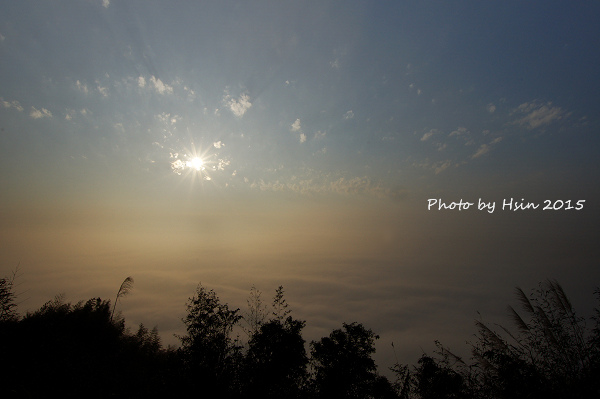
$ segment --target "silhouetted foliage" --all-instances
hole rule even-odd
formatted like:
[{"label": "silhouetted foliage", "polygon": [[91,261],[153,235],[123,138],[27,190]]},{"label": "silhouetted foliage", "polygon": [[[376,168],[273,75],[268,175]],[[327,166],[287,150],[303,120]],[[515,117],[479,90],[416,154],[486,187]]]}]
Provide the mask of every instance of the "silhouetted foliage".
[{"label": "silhouetted foliage", "polygon": [[531,295],[527,296],[520,288],[515,289],[523,314],[518,313],[512,306],[508,308],[515,330],[499,326],[505,336],[493,330],[481,321],[475,322],[479,330],[477,340],[473,345],[473,353],[478,369],[478,382],[486,397],[510,397],[578,398],[599,393],[600,385],[594,359],[598,357],[598,346],[594,339],[595,333],[590,334],[586,329],[585,320],[577,315],[563,289],[556,281],[548,280],[540,285]]},{"label": "silhouetted foliage", "polygon": [[283,286],[279,286],[276,291],[276,293],[273,302],[273,315],[277,320],[282,321],[286,318],[290,312],[292,311],[288,309],[288,305],[284,297],[284,293]]},{"label": "silhouetted foliage", "polygon": [[446,399],[463,398],[467,397],[463,379],[461,375],[448,366],[447,362],[437,360],[424,354],[419,360],[415,373],[415,380],[416,390],[420,398],[425,399]]},{"label": "silhouetted foliage", "polygon": [[232,395],[236,387],[230,383],[237,378],[241,355],[241,347],[230,337],[234,327],[240,320],[239,309],[230,310],[228,305],[221,303],[214,290],[208,290],[199,284],[193,297],[189,299],[187,306],[187,314],[183,321],[187,331],[187,335],[179,337],[182,344],[181,352],[183,356],[186,374],[190,379],[190,383],[200,391],[218,395],[224,397]]},{"label": "silhouetted foliage", "polygon": [[[273,318],[267,322],[261,323],[259,329],[251,337],[248,343],[246,385],[245,394],[252,397],[273,398],[296,398],[301,396],[306,381],[308,360],[301,332],[305,325],[304,321],[296,320],[289,316],[290,312],[283,296],[283,286],[277,289],[273,304]],[[285,319],[280,318],[287,315]]]},{"label": "silhouetted foliage", "polygon": [[130,291],[133,287],[134,279],[130,276],[129,275],[122,283],[119,289],[115,298],[115,300],[111,313],[111,320],[113,319],[115,310],[119,299],[129,294]]},{"label": "silhouetted foliage", "polygon": [[[187,314],[183,321],[188,334],[180,337],[181,349],[162,348],[157,328],[149,329],[141,323],[133,334],[126,329],[124,318],[114,315],[115,303],[95,298],[73,304],[66,302],[59,296],[20,318],[14,306],[13,279],[0,279],[0,354],[0,380],[2,397],[17,398],[80,398],[151,398],[196,396],[203,397],[248,398],[459,398],[471,399],[496,398],[589,398],[600,396],[600,311],[596,308],[594,328],[587,328],[585,320],[577,315],[560,285],[554,281],[545,282],[529,296],[517,287],[516,294],[520,309],[508,308],[514,329],[498,326],[492,327],[480,320],[476,321],[478,331],[472,346],[473,359],[469,364],[438,343],[433,356],[423,354],[414,368],[396,363],[391,369],[397,377],[393,385],[386,377],[379,375],[373,357],[377,335],[359,323],[345,324],[320,340],[311,342],[310,359],[307,355],[302,332],[306,323],[292,317],[281,286],[277,288],[272,304],[271,319],[260,299],[260,292],[253,287],[249,302],[249,339],[245,348],[232,335],[241,318],[238,309],[233,310],[219,300],[215,292],[198,285],[195,294],[187,303]],[[126,284],[119,289],[117,298],[130,287]]]},{"label": "silhouetted foliage", "polygon": [[169,384],[164,374],[166,354],[161,348],[157,330],[150,332],[142,326],[133,336],[124,329],[124,320],[111,321],[110,302],[95,298],[75,304],[65,303],[59,295],[36,311],[28,313],[19,321],[1,327],[1,348],[2,358],[0,374],[3,380],[3,397],[70,398],[80,397],[95,398],[118,397],[130,398],[145,397],[163,397]]},{"label": "silhouetted foliage", "polygon": [[15,321],[18,319],[18,315],[16,309],[17,306],[15,302],[16,296],[14,292],[14,281],[16,277],[17,271],[14,271],[11,277],[5,277],[0,279],[0,323],[5,322]]},{"label": "silhouetted foliage", "polygon": [[254,286],[252,286],[250,292],[249,298],[247,301],[247,305],[248,309],[243,318],[248,327],[244,329],[250,339],[255,333],[256,333],[265,322],[267,318],[267,314],[266,305],[263,304],[261,297],[262,293]]},{"label": "silhouetted foliage", "polygon": [[472,345],[473,363],[468,364],[440,345],[436,357],[422,356],[412,376],[412,390],[415,396],[421,398],[586,398],[600,397],[600,345],[600,331],[597,318],[595,328],[590,331],[586,327],[585,320],[577,315],[563,289],[556,281],[549,280],[543,283],[528,296],[520,288],[516,288],[516,296],[521,306],[522,314],[509,305],[509,314],[514,325],[512,330],[500,325],[495,326],[503,333],[498,332],[480,320],[476,321],[478,332]]},{"label": "silhouetted foliage", "polygon": [[371,356],[375,351],[374,343],[379,337],[370,330],[365,328],[362,324],[354,323],[349,324],[343,323],[343,329],[334,330],[328,337],[324,337],[319,341],[311,343],[312,348],[311,352],[314,370],[314,389],[317,397],[328,398],[373,398],[396,397],[389,381],[377,375],[375,363]]}]

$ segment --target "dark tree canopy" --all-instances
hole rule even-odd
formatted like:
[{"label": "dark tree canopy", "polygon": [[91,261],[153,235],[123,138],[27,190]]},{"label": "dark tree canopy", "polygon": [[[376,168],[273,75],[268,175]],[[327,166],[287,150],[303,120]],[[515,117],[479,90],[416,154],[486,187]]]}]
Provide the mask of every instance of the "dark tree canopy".
[{"label": "dark tree canopy", "polygon": [[366,329],[362,324],[356,323],[347,324],[343,322],[343,329],[336,329],[328,337],[324,337],[319,341],[311,343],[312,348],[311,353],[315,375],[315,387],[318,397],[329,398],[352,398],[383,397],[387,394],[388,388],[384,386],[383,393],[377,392],[381,387],[381,381],[376,372],[376,365],[371,356],[375,351],[375,340],[379,338],[370,329]]},{"label": "dark tree canopy", "polygon": [[[465,361],[437,342],[437,349],[432,356],[423,354],[415,366],[395,364],[391,369],[397,376],[395,383],[378,374],[373,356],[378,335],[359,323],[343,323],[341,328],[310,344],[310,356],[306,351],[302,334],[306,323],[293,317],[282,287],[278,287],[269,309],[260,301],[260,292],[253,287],[250,295],[247,325],[248,340],[243,345],[234,334],[242,319],[239,311],[222,302],[214,291],[199,285],[187,304],[187,312],[183,320],[187,335],[180,336],[181,348],[162,348],[157,328],[149,329],[141,323],[133,333],[126,328],[124,317],[114,313],[115,304],[97,297],[74,304],[66,302],[59,296],[34,311],[21,316],[15,311],[12,279],[0,279],[0,379],[3,397],[14,398],[108,398],[218,397],[223,398],[354,398],[409,399],[596,398],[600,392],[600,310],[596,310],[592,328],[576,313],[561,286],[555,281],[544,282],[529,295],[517,288],[518,308],[508,307],[512,328],[475,321],[478,330],[472,343],[472,359]],[[130,287],[125,284],[118,290],[117,299]]]},{"label": "dark tree canopy", "polygon": [[193,297],[189,298],[187,305],[187,314],[183,320],[188,335],[179,337],[182,344],[181,350],[189,382],[194,387],[210,394],[218,394],[224,397],[229,397],[236,388],[229,383],[236,375],[241,349],[231,337],[232,331],[241,318],[239,309],[231,310],[228,305],[221,302],[214,290],[208,290],[199,284]]}]

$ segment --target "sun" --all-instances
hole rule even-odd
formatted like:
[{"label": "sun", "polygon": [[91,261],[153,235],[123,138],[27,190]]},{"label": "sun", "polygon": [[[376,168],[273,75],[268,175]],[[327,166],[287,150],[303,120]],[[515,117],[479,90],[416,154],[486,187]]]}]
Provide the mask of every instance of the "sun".
[{"label": "sun", "polygon": [[171,169],[175,174],[190,178],[194,181],[198,179],[202,181],[209,181],[213,180],[213,175],[217,175],[223,171],[229,166],[231,162],[229,158],[220,156],[219,153],[224,145],[220,140],[209,146],[205,146],[201,149],[196,149],[192,142],[191,149],[184,148],[183,150],[170,152],[170,163]]},{"label": "sun", "polygon": [[201,171],[205,169],[204,165],[204,161],[199,157],[194,157],[187,161],[186,162],[186,167],[193,169],[197,171]]},{"label": "sun", "polygon": [[175,160],[171,162],[171,168],[173,172],[179,175],[191,176],[194,180],[197,176],[202,180],[212,180],[208,173],[214,169],[214,168],[209,165],[211,162],[207,160],[206,154],[201,155],[196,153],[194,151],[190,154],[171,153],[171,158]]}]

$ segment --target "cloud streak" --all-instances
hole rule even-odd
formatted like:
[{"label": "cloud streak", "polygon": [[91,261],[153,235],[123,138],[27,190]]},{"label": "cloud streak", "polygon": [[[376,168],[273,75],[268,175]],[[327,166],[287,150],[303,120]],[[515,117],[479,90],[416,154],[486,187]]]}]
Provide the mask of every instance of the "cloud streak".
[{"label": "cloud streak", "polygon": [[52,113],[46,109],[45,108],[41,108],[41,110],[39,110],[34,107],[33,106],[29,114],[31,118],[36,119],[46,118],[50,118],[52,117]]},{"label": "cloud streak", "polygon": [[513,123],[531,130],[550,124],[563,118],[569,116],[559,107],[553,106],[551,102],[545,104],[541,104],[535,101],[527,103],[524,103],[518,106],[513,112],[513,114],[524,114],[524,116],[514,121]]}]

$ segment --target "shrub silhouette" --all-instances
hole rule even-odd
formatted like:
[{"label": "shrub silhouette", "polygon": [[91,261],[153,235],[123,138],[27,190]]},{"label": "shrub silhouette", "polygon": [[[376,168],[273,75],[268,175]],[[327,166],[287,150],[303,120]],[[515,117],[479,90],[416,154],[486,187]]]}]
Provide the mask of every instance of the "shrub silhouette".
[{"label": "shrub silhouette", "polygon": [[416,397],[425,398],[570,398],[598,397],[600,393],[600,331],[598,324],[600,313],[596,310],[596,327],[590,331],[586,326],[585,319],[577,315],[562,287],[554,279],[541,283],[528,297],[521,288],[516,288],[516,297],[521,307],[521,313],[509,305],[508,310],[514,328],[510,329],[500,325],[493,327],[480,320],[475,321],[478,331],[472,346],[473,362],[469,364],[440,345],[436,358],[423,355],[412,376],[412,392]]}]

